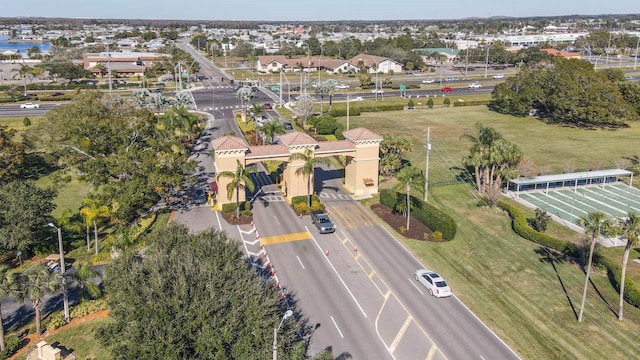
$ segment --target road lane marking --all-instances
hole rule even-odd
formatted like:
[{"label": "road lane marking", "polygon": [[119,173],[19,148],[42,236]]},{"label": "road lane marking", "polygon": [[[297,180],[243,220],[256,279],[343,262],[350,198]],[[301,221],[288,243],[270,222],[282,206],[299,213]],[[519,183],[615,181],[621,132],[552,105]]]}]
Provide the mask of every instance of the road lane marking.
[{"label": "road lane marking", "polygon": [[279,226],[280,224],[280,223],[277,216],[274,216],[275,221]]},{"label": "road lane marking", "polygon": [[394,352],[397,347],[405,334],[406,333],[408,328],[413,321],[413,318],[410,314],[406,319],[404,323],[398,332],[395,338],[389,347],[389,351]]},{"label": "road lane marking", "polygon": [[431,360],[438,350],[437,345],[436,347],[435,343],[432,343],[432,347],[430,349],[429,354],[428,352],[426,360]]},{"label": "road lane marking", "polygon": [[312,239],[311,234],[308,230],[307,232],[303,232],[286,234],[267,237],[262,237],[261,239],[263,245],[269,245],[295,241],[308,240]]},{"label": "road lane marking", "polygon": [[296,257],[298,260],[300,264],[304,271],[305,267],[302,262],[300,258],[298,257],[300,256],[296,256]]},{"label": "road lane marking", "polygon": [[420,288],[416,285],[415,281],[411,280],[413,279],[408,278],[409,282],[417,289],[415,290],[419,291],[423,296],[424,294]]},{"label": "road lane marking", "polygon": [[332,317],[334,316],[330,316],[331,319],[338,332],[342,339],[343,338],[344,338],[343,334],[337,324],[334,318]]},{"label": "road lane marking", "polygon": [[[365,318],[368,317],[366,313],[357,300],[352,292],[338,272],[330,260],[328,256],[324,256],[325,251],[322,248],[313,236],[311,236],[311,238],[317,247],[323,255],[323,256],[330,266],[353,300]],[[308,229],[305,225],[305,230],[306,228],[308,232]]]}]

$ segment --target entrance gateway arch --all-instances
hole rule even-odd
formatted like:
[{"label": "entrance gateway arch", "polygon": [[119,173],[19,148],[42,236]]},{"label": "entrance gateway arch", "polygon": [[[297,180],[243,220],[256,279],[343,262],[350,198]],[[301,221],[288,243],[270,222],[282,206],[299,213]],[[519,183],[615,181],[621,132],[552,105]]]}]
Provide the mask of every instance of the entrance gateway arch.
[{"label": "entrance gateway arch", "polygon": [[[339,155],[346,157],[345,176],[344,187],[353,195],[378,194],[379,147],[382,137],[364,128],[357,128],[342,132],[346,140],[330,141],[318,141],[305,133],[293,131],[285,134],[280,137],[282,144],[274,145],[249,146],[244,139],[233,136],[225,136],[212,140],[213,157],[216,173],[227,171],[235,172],[237,168],[237,160],[245,167],[250,164],[268,160],[282,161],[287,163],[283,173],[279,187],[286,199],[290,202],[293,197],[307,195],[307,182],[305,176],[295,172],[304,165],[304,161],[300,160],[291,161],[290,156],[295,153],[305,153],[308,149],[313,157],[327,157]],[[218,205],[235,202],[235,196],[228,200],[226,188],[232,179],[220,177],[218,181]],[[244,186],[240,190],[240,202],[246,199]]]}]

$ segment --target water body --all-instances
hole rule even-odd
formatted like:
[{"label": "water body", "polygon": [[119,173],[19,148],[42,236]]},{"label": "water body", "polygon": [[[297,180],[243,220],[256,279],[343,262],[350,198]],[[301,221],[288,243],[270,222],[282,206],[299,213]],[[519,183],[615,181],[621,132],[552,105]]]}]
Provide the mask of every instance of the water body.
[{"label": "water body", "polygon": [[18,50],[22,54],[26,54],[27,50],[34,46],[38,46],[42,52],[47,52],[50,47],[50,42],[8,42],[9,36],[0,36],[0,53],[9,50],[14,51]]}]

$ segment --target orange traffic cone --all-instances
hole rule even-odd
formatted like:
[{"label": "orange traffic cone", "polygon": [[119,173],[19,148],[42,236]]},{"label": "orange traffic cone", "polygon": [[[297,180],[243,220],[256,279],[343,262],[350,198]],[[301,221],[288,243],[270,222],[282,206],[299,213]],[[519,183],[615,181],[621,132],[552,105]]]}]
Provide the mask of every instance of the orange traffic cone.
[{"label": "orange traffic cone", "polygon": [[329,250],[327,250],[329,249],[325,250],[325,256],[329,256]]},{"label": "orange traffic cone", "polygon": [[354,246],[354,252],[357,252],[358,250],[357,246]]}]

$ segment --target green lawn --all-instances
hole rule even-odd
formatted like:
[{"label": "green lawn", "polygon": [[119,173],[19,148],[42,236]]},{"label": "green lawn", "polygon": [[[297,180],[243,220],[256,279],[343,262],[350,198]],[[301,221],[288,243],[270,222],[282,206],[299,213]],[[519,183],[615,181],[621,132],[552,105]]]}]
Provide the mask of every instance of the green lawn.
[{"label": "green lawn", "polygon": [[[495,128],[506,138],[517,143],[537,164],[555,172],[561,172],[569,161],[581,170],[597,163],[612,168],[622,157],[631,156],[640,132],[639,123],[628,129],[592,131],[558,127],[544,124],[532,118],[517,118],[491,113],[484,107],[469,107],[375,113],[367,113],[350,119],[352,127],[363,126],[379,134],[397,134],[412,140],[415,150],[406,156],[416,167],[425,168],[424,137],[427,127],[431,127],[432,149],[430,156],[430,202],[447,211],[458,222],[458,232],[454,240],[446,243],[433,243],[403,239],[404,243],[429,267],[436,269],[448,279],[457,295],[468,306],[521,356],[526,359],[628,359],[640,357],[640,309],[625,305],[625,322],[618,321],[616,316],[618,295],[601,269],[594,269],[592,279],[597,291],[590,287],[582,325],[576,322],[585,274],[577,264],[556,259],[550,263],[550,256],[540,251],[538,246],[515,235],[510,227],[510,220],[506,215],[477,207],[477,196],[470,185],[456,182],[461,159],[468,153],[469,142],[459,139],[461,135],[474,130],[477,121]],[[548,232],[574,241],[578,235],[554,224]],[[607,251],[620,253],[619,249]]]},{"label": "green lawn", "polygon": [[23,123],[24,118],[27,117],[31,120],[31,126],[35,126],[44,120],[45,116],[23,116],[21,117],[8,117],[0,118],[0,126],[5,126],[10,129],[14,129],[20,131],[22,131],[26,129]]},{"label": "green lawn", "polygon": [[[72,351],[77,359],[81,359],[104,360],[113,359],[114,357],[109,350],[102,346],[95,336],[95,331],[103,324],[110,320],[107,318],[101,318],[88,321],[68,329],[62,329],[57,333],[46,338],[45,340],[50,345],[56,342],[59,343],[58,347],[63,347]],[[17,359],[22,360],[26,360],[30,352],[36,348],[36,343],[28,344],[27,348]]]}]

